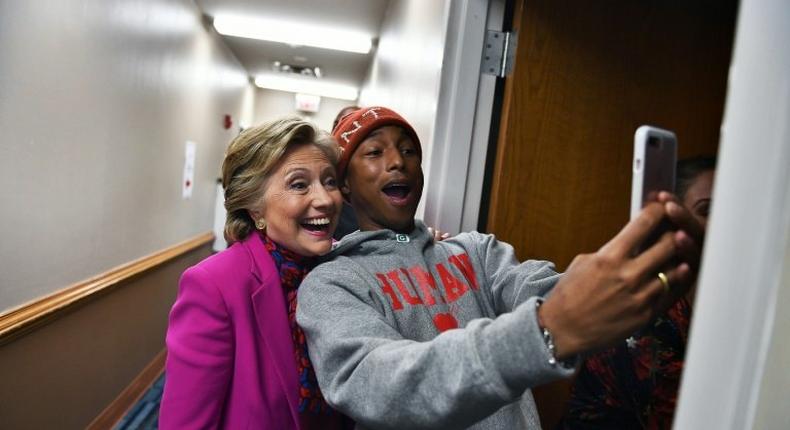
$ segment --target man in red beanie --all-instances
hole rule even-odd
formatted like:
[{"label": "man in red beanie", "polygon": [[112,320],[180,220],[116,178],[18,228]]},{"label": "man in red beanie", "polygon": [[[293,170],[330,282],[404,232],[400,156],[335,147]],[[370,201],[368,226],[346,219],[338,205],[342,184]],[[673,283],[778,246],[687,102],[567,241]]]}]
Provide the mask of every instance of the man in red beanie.
[{"label": "man in red beanie", "polygon": [[[415,131],[401,116],[389,109],[381,107],[374,107],[366,109],[361,109],[345,117],[335,130],[335,136],[340,145],[342,153],[338,166],[338,175],[341,179],[341,189],[353,207],[361,230],[376,230],[389,228],[401,233],[407,233],[414,228],[414,214],[420,199],[423,186],[423,173],[421,167],[421,147]],[[386,149],[392,150],[401,154],[402,163],[394,168],[398,171],[382,172],[391,168],[383,165],[384,160],[383,154]],[[365,148],[357,152],[363,141]],[[386,148],[387,143],[392,143],[392,148]],[[352,188],[358,192],[351,192]]]},{"label": "man in red beanie", "polygon": [[[517,262],[512,247],[490,236],[471,231],[436,243],[423,223],[413,218],[423,189],[420,140],[412,127],[400,115],[382,106],[360,109],[344,118],[333,132],[343,151],[338,170],[342,193],[355,209],[361,231],[347,235],[329,255],[330,261],[318,266],[305,278],[299,290],[297,318],[306,335],[313,364],[326,401],[365,428],[461,428],[490,429],[541,428],[529,388],[572,375],[580,354],[619,341],[650,320],[656,312],[684,293],[699,259],[699,242],[681,230],[666,234],[639,256],[631,252],[666,218],[697,233],[692,217],[667,194],[645,208],[639,217],[596,253],[577,257],[562,277],[548,261]],[[689,262],[676,263],[677,256]]]}]

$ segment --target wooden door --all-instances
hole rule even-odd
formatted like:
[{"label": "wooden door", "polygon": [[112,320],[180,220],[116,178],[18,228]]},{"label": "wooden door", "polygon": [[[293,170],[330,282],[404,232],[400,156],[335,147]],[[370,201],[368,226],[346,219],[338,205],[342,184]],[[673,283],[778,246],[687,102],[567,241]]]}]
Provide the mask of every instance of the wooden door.
[{"label": "wooden door", "polygon": [[486,229],[515,246],[520,259],[535,258],[553,260],[562,271],[576,254],[596,250],[628,221],[633,133],[640,124],[650,124],[674,130],[679,138],[679,157],[716,154],[722,117],[736,12],[736,0],[707,1],[695,0],[518,0],[512,25],[519,35],[514,73],[507,78]]},{"label": "wooden door", "polygon": [[[575,255],[596,250],[628,221],[633,133],[640,124],[650,124],[674,130],[679,138],[679,157],[716,154],[723,111],[737,5],[736,0],[516,0],[512,27],[519,33],[514,73],[506,80],[486,229],[514,246],[520,259],[535,258],[551,260],[563,271]],[[544,428],[552,429],[563,411],[569,385],[567,381],[534,390]]]}]

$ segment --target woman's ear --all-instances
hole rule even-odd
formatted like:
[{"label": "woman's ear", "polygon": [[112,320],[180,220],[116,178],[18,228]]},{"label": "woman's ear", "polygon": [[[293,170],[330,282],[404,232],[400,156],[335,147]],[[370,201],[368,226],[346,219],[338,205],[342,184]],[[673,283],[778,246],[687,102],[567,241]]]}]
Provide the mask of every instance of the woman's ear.
[{"label": "woman's ear", "polygon": [[344,179],[340,181],[339,188],[344,197],[347,198],[351,191],[347,184],[347,182],[345,178]]},{"label": "woman's ear", "polygon": [[339,188],[343,197],[344,201],[351,203],[350,202],[350,195],[351,191],[344,180],[341,184]]}]

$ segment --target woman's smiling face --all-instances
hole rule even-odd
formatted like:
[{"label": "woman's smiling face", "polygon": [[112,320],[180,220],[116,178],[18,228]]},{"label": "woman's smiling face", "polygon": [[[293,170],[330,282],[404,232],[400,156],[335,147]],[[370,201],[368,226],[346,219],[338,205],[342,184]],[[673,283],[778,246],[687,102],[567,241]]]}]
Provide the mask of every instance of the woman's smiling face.
[{"label": "woman's smiling face", "polygon": [[263,218],[266,222],[266,235],[275,242],[296,253],[305,256],[316,256],[329,252],[332,242],[332,235],[337,225],[342,205],[342,197],[337,184],[335,168],[321,149],[311,144],[302,144],[288,149],[283,157],[264,184],[263,203],[261,210],[251,212],[253,219]]}]

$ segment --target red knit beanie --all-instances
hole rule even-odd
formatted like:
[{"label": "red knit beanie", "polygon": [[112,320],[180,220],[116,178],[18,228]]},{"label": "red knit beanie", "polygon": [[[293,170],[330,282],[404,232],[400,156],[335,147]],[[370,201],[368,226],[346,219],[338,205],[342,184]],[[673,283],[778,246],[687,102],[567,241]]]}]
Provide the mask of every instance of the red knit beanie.
[{"label": "red knit beanie", "polygon": [[337,168],[338,175],[341,179],[345,177],[348,162],[359,144],[373,131],[384,126],[393,125],[402,127],[409,135],[415,143],[419,155],[421,156],[421,145],[416,133],[411,125],[397,113],[385,107],[369,107],[357,110],[342,118],[333,131],[333,135],[339,144],[342,153]]}]

